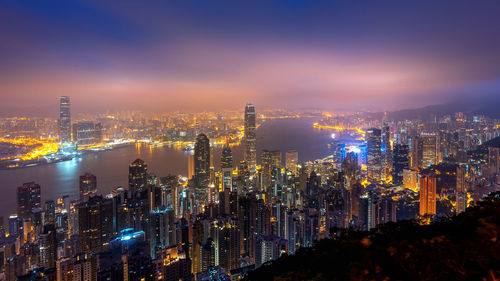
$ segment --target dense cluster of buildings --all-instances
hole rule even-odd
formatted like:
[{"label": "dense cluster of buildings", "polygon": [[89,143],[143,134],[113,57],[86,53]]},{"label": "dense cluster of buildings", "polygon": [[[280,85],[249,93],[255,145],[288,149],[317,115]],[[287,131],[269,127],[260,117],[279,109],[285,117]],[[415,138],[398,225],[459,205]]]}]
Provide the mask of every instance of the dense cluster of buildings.
[{"label": "dense cluster of buildings", "polygon": [[[340,229],[370,230],[380,224],[404,218],[434,219],[436,215],[462,212],[472,201],[500,188],[500,145],[498,122],[459,114],[428,122],[416,121],[371,121],[362,141],[362,149],[354,149],[339,156],[300,164],[298,151],[261,150],[258,158],[256,143],[256,113],[253,105],[247,104],[244,115],[243,161],[235,163],[229,144],[222,149],[219,168],[214,166],[209,136],[201,132],[197,135],[187,177],[173,176],[158,177],[149,171],[147,163],[139,158],[129,165],[128,187],[117,187],[110,195],[98,195],[98,179],[89,172],[80,177],[80,198],[76,201],[66,197],[41,203],[41,187],[35,183],[25,183],[17,189],[17,214],[0,224],[0,268],[5,280],[117,280],[239,280],[248,272],[284,254],[292,254],[301,247],[309,247],[320,239],[333,236]],[[61,99],[61,139],[68,138],[70,122],[62,121],[66,117],[65,106],[70,101]],[[76,128],[77,140],[87,141],[91,136],[83,129],[93,127],[89,124]]]}]

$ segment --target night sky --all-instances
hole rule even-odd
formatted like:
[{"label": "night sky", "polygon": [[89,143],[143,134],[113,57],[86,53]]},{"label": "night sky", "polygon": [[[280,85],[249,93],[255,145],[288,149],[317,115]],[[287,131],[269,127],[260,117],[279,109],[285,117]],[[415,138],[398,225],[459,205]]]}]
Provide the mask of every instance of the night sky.
[{"label": "night sky", "polygon": [[425,1],[294,1],[211,1],[37,1],[1,0],[0,6],[0,112],[4,115],[57,115],[56,107],[59,95],[70,95],[75,112],[104,112],[108,110],[134,109],[158,112],[173,110],[211,110],[240,108],[249,101],[260,107],[317,108],[332,110],[391,110],[423,106],[468,98],[489,99],[500,97],[500,1],[441,0]]}]

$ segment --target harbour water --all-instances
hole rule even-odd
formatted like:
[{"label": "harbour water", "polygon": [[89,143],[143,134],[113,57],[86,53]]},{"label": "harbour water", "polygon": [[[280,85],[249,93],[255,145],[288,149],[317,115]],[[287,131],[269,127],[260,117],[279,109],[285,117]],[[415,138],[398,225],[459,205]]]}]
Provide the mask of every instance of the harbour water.
[{"label": "harbour water", "polygon": [[[99,193],[106,194],[118,186],[126,186],[128,182],[128,165],[137,158],[141,158],[147,163],[149,171],[160,177],[168,175],[187,175],[187,155],[191,153],[167,147],[155,147],[143,144],[137,144],[110,150],[86,154],[79,158],[58,163],[8,170],[0,170],[0,216],[6,217],[16,212],[16,188],[26,182],[33,181],[41,185],[42,195],[42,202],[67,195],[74,199],[78,198],[79,186],[79,176],[87,172],[95,174],[97,178]],[[268,121],[262,124],[257,131],[257,147],[258,155],[264,149],[282,151],[284,160],[284,152],[292,149],[299,151],[299,161],[302,162],[325,157],[331,154],[328,144],[331,138],[330,132],[315,130],[312,125],[314,120],[306,118],[300,119],[277,119]],[[235,164],[242,159],[243,150],[241,146],[232,147]],[[215,168],[219,168],[220,162],[220,148],[213,148]]]}]

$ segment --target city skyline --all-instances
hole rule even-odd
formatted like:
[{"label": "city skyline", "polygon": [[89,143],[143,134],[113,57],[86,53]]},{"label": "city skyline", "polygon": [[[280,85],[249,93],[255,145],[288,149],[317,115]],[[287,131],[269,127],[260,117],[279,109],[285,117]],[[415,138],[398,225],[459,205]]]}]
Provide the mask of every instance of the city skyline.
[{"label": "city skyline", "polygon": [[387,280],[499,280],[500,184],[500,2],[491,0],[351,1],[298,0],[262,1],[207,0],[203,1],[62,1],[6,0],[0,3],[0,216],[0,280],[13,281],[118,281]]},{"label": "city skyline", "polygon": [[180,109],[189,111],[231,109],[250,101],[260,108],[267,106],[293,108],[311,107],[335,110],[366,111],[380,111],[410,108],[471,98],[493,99],[498,95],[500,71],[497,51],[500,47],[499,24],[500,3],[493,1],[482,1],[473,5],[466,1],[423,1],[403,4],[392,1],[373,3],[333,3],[318,1],[297,1],[279,4],[261,2],[239,3],[228,1],[200,5],[169,2],[157,3],[97,2],[75,3],[3,1],[0,15],[3,23],[0,33],[3,43],[0,47],[0,96],[2,100],[1,113],[22,112],[48,114],[58,96],[71,95],[75,112],[103,112],[118,110],[138,110],[159,112]]}]

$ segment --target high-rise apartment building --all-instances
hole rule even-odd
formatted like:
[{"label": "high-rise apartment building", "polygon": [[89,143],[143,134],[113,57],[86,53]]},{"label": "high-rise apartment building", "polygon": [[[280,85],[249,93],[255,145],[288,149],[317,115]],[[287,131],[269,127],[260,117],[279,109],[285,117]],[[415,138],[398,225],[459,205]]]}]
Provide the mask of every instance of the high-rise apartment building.
[{"label": "high-rise apartment building", "polygon": [[436,193],[437,179],[435,176],[427,175],[421,175],[420,182],[420,190],[419,194],[420,196],[419,213],[421,216],[428,215],[432,215],[436,214]]},{"label": "high-rise apartment building", "polygon": [[366,131],[367,147],[367,156],[368,164],[367,162],[368,179],[372,182],[380,182],[382,179],[382,164],[381,141],[381,130],[376,128],[371,128]]},{"label": "high-rise apartment building", "polygon": [[463,212],[467,207],[467,194],[466,183],[465,179],[466,173],[465,167],[461,166],[458,166],[456,172],[456,212],[457,214]]},{"label": "high-rise apartment building", "polygon": [[404,169],[409,169],[409,152],[408,145],[404,144],[397,144],[395,145],[394,146],[393,153],[392,170],[393,178],[392,180],[393,184],[397,185],[401,185],[403,183]]},{"label": "high-rise apartment building", "polygon": [[101,196],[95,196],[90,198],[87,202],[83,202],[77,205],[76,207],[78,215],[79,245],[79,251],[87,253],[95,253],[106,250],[109,246],[110,241],[113,237],[113,200],[104,198]]},{"label": "high-rise apartment building", "polygon": [[148,172],[147,165],[142,159],[137,159],[129,165],[129,184],[130,192],[134,197],[136,193],[140,193],[146,190],[147,188]]},{"label": "high-rise apartment building", "polygon": [[41,190],[40,185],[33,182],[28,182],[30,183],[25,183],[21,186],[17,188],[17,211],[20,218],[26,219],[30,218],[33,210],[41,207]]},{"label": "high-rise apartment building", "polygon": [[80,200],[85,201],[89,198],[97,194],[97,181],[96,176],[92,174],[87,172],[79,177],[79,182]]}]

